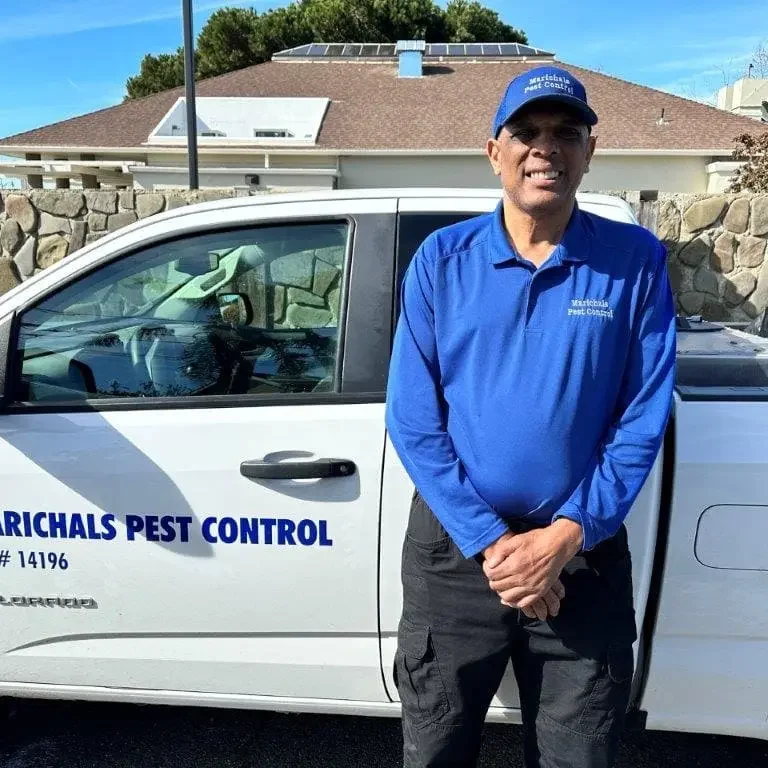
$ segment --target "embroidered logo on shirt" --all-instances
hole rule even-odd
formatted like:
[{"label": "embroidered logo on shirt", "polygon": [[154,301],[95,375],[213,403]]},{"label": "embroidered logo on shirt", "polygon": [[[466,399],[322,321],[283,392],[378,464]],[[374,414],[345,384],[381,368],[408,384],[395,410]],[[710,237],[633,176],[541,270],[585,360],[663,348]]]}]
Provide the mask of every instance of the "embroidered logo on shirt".
[{"label": "embroidered logo on shirt", "polygon": [[568,315],[581,316],[601,317],[609,320],[613,320],[614,311],[607,301],[595,299],[572,299],[570,307],[568,309]]}]

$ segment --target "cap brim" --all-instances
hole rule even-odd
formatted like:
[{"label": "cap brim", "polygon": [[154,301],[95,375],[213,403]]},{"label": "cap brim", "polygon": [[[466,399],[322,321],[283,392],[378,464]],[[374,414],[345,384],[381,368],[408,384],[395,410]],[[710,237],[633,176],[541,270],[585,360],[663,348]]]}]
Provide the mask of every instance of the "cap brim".
[{"label": "cap brim", "polygon": [[573,96],[563,95],[546,94],[539,96],[533,96],[506,117],[500,125],[499,129],[517,114],[531,105],[546,102],[552,102],[566,105],[580,116],[586,125],[593,126],[598,123],[598,118],[595,112],[586,104],[581,100]]}]

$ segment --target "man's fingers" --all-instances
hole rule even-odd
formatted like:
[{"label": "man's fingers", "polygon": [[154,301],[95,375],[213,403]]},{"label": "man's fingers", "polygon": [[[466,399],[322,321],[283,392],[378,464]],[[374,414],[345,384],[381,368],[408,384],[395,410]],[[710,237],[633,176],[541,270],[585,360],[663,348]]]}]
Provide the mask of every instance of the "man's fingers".
[{"label": "man's fingers", "polygon": [[548,616],[548,610],[547,605],[544,600],[540,598],[533,603],[532,608],[537,618],[541,621],[545,621]]},{"label": "man's fingers", "polygon": [[556,579],[552,586],[552,590],[558,598],[558,599],[562,600],[565,595],[565,589],[560,579]]},{"label": "man's fingers", "polygon": [[532,607],[529,607],[521,609],[525,616],[526,616],[531,619],[535,619],[536,615]]},{"label": "man's fingers", "polygon": [[549,615],[555,618],[558,614],[560,609],[560,600],[556,593],[551,589],[542,598],[546,606]]}]

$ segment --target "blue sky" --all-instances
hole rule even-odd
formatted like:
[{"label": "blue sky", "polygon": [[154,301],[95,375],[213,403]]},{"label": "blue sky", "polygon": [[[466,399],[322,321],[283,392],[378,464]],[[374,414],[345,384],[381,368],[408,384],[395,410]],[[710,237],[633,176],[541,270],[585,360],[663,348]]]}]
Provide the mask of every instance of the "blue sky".
[{"label": "blue sky", "polygon": [[[768,42],[768,2],[764,0],[733,0],[729,3],[711,0],[645,0],[642,4],[617,1],[609,5],[603,0],[549,0],[545,3],[492,0],[485,3],[499,12],[505,21],[526,31],[531,44],[554,52],[560,60],[704,101],[727,79],[739,79],[758,44]],[[126,78],[136,73],[143,54],[173,51],[181,42],[181,0],[37,0],[23,3],[0,0],[0,50],[4,64],[0,87],[0,136],[6,136],[121,102]],[[253,2],[194,0],[197,31],[217,7],[248,4],[261,11],[287,2]]]}]

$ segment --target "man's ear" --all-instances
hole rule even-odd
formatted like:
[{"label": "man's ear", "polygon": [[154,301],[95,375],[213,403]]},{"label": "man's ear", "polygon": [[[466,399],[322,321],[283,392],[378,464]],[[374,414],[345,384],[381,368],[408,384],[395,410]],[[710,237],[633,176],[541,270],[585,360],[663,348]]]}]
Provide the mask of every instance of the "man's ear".
[{"label": "man's ear", "polygon": [[501,164],[499,156],[500,151],[499,142],[495,139],[492,138],[488,140],[486,147],[486,153],[488,157],[494,173],[498,176],[501,174]]},{"label": "man's ear", "polygon": [[596,146],[596,136],[590,134],[588,137],[587,158],[587,167],[592,159]]}]

